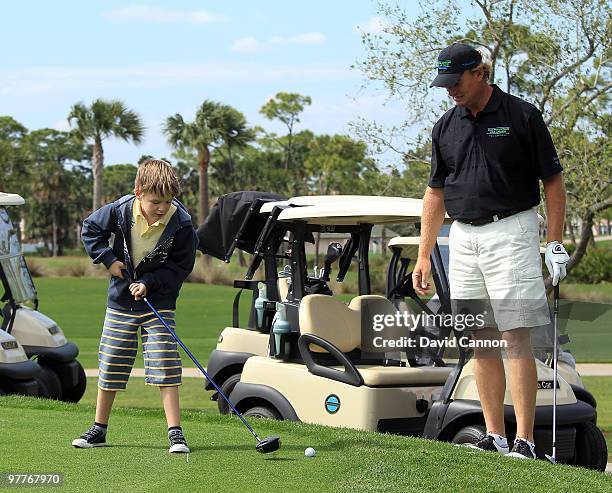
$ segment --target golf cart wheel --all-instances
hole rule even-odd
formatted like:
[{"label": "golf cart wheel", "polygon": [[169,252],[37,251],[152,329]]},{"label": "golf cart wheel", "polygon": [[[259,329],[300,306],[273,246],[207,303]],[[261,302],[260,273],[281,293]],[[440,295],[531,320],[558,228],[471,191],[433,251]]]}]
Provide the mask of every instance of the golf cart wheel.
[{"label": "golf cart wheel", "polygon": [[463,428],[458,431],[452,439],[452,443],[457,444],[473,444],[477,442],[482,436],[486,434],[485,426],[481,425],[472,425]]},{"label": "golf cart wheel", "polygon": [[39,388],[38,393],[38,397],[56,400],[61,400],[62,394],[62,385],[60,380],[56,374],[48,367],[41,365],[40,368],[40,372],[36,378]]},{"label": "golf cart wheel", "polygon": [[78,379],[76,385],[68,388],[63,387],[63,396],[62,400],[66,402],[71,402],[75,403],[79,402],[86,390],[87,380],[85,372],[82,366],[79,362],[75,360],[78,366]]},{"label": "golf cart wheel", "polygon": [[282,420],[280,414],[274,409],[270,407],[264,406],[257,406],[247,410],[244,414],[244,416],[249,417],[262,418],[274,420]]},{"label": "golf cart wheel", "polygon": [[[227,378],[221,386],[221,390],[225,396],[229,397],[234,388],[236,384],[240,381],[241,373],[236,373]],[[226,400],[222,397],[218,395],[217,404],[219,413],[225,415],[230,414],[230,407]]]},{"label": "golf cart wheel", "polygon": [[605,438],[601,430],[590,422],[585,422],[577,426],[576,432],[575,453],[574,461],[575,465],[603,472],[606,468],[608,453]]}]

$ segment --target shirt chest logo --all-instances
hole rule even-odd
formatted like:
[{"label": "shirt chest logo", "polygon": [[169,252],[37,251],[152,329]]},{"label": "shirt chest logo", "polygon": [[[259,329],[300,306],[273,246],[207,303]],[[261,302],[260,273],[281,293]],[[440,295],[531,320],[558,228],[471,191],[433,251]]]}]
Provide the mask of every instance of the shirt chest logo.
[{"label": "shirt chest logo", "polygon": [[488,126],[486,135],[489,137],[505,137],[509,136],[510,132],[510,127],[489,127]]}]

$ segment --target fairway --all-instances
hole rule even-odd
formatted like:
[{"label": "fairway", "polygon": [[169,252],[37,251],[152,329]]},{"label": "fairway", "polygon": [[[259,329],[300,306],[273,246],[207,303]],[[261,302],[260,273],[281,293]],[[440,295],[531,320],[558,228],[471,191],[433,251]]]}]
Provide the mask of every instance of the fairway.
[{"label": "fairway", "polygon": [[[97,368],[97,351],[105,309],[107,280],[102,278],[63,278],[36,278],[35,282],[40,298],[40,310],[59,324],[69,338],[80,347],[79,359],[86,368]],[[207,359],[224,327],[231,325],[232,303],[237,290],[232,287],[191,283],[185,283],[177,304],[177,333],[202,364],[206,365]],[[563,304],[572,318],[567,324],[571,341],[569,347],[578,362],[612,362],[612,311],[609,304],[575,302]],[[245,325],[248,319],[250,292],[244,291],[241,300],[241,325]],[[196,366],[183,353],[183,363],[187,368]],[[142,356],[137,356],[135,367],[143,367]],[[351,295],[341,295],[342,299],[350,299]]]},{"label": "fairway", "polygon": [[[612,394],[609,389],[612,385],[612,377],[582,377],[584,385],[594,396],[598,404],[597,426],[603,431],[608,447],[608,461],[612,463]],[[185,410],[198,411],[202,414],[209,414],[214,415],[218,414],[217,403],[209,399],[213,391],[204,391],[204,378],[184,378],[180,391],[180,397],[181,409]],[[115,407],[150,408],[160,409],[160,398],[158,389],[153,387],[144,385],[144,379],[132,377],[129,382],[127,391],[118,393],[115,402]],[[95,377],[88,378],[87,391],[79,403],[94,406],[96,401],[97,381]]]},{"label": "fairway", "polygon": [[[144,377],[131,377],[129,381],[125,392],[118,392],[115,400],[114,407],[148,408],[161,409],[160,391],[157,387],[144,385]],[[209,399],[213,392],[204,390],[205,378],[184,378],[180,390],[180,406],[182,410],[197,411],[201,413],[218,414],[217,403]],[[97,390],[97,377],[88,377],[86,392],[79,403],[95,406]]]},{"label": "fairway", "polygon": [[[525,462],[496,455],[470,451],[447,444],[410,438],[284,422],[258,421],[254,423],[260,436],[279,434],[282,438],[282,450],[268,456],[259,454],[254,450],[255,441],[236,418],[193,412],[185,412],[183,424],[192,452],[189,456],[168,454],[162,413],[158,410],[119,408],[115,410],[109,430],[109,447],[89,450],[75,449],[70,444],[71,440],[90,425],[93,407],[85,404],[74,405],[21,397],[4,397],[2,403],[0,428],[12,432],[0,434],[0,449],[4,451],[1,470],[40,473],[56,472],[64,475],[64,491],[120,491],[124,492],[213,491],[271,492],[276,491],[358,492],[417,491],[472,491],[587,492],[612,490],[612,476],[569,466],[555,466],[543,461]],[[304,448],[312,445],[317,451],[317,458],[304,458]]]}]

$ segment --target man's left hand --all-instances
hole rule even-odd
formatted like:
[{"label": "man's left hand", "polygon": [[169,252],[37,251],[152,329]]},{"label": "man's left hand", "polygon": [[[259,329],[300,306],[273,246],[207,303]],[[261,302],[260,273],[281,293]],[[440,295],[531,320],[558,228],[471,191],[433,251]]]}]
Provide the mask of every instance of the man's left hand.
[{"label": "man's left hand", "polygon": [[552,278],[552,285],[556,286],[562,279],[566,277],[566,265],[570,258],[567,252],[561,243],[555,240],[546,244],[545,261],[546,265]]}]

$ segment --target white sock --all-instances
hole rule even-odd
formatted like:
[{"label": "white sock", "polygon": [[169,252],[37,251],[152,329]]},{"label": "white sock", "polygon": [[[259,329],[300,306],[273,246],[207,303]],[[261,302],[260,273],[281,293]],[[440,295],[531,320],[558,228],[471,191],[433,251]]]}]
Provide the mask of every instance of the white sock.
[{"label": "white sock", "polygon": [[487,432],[487,435],[492,436],[494,439],[497,446],[507,448],[508,446],[507,438],[500,435],[495,433]]}]

